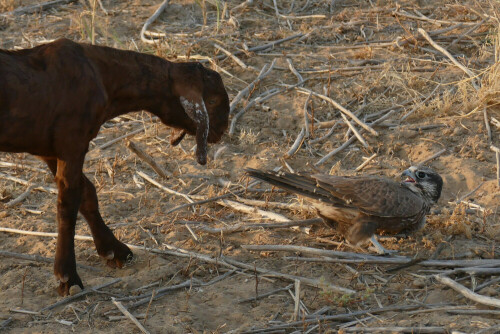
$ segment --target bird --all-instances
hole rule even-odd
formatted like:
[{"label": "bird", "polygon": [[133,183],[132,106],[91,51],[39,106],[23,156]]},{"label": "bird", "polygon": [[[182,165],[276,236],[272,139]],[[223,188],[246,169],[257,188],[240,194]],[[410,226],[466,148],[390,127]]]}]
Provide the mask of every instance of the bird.
[{"label": "bird", "polygon": [[439,174],[429,167],[421,166],[412,166],[402,172],[400,183],[384,177],[374,176],[341,176],[321,174],[300,174],[284,172],[271,172],[248,168],[245,173],[254,178],[261,180],[290,192],[306,197],[326,224],[339,232],[351,243],[357,245],[370,239],[380,254],[391,253],[381,246],[375,238],[374,233],[382,231],[392,233],[398,233],[409,234],[424,227],[430,208],[435,205],[440,197],[443,186],[443,179]]}]

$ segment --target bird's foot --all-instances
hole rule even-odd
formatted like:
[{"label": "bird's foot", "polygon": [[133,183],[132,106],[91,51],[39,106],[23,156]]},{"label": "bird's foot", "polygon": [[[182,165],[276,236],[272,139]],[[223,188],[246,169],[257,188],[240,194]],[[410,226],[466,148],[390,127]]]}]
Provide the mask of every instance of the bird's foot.
[{"label": "bird's foot", "polygon": [[381,255],[390,255],[398,253],[396,250],[389,250],[384,248],[377,240],[374,234],[370,239],[371,242],[374,247],[376,252]]}]

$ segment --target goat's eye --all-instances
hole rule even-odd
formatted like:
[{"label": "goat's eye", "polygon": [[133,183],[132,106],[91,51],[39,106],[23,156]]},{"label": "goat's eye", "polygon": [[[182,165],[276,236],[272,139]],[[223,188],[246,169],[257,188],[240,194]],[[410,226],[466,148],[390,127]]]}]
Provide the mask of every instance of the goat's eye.
[{"label": "goat's eye", "polygon": [[426,177],[426,173],[421,171],[418,171],[416,174],[416,176],[420,179],[422,179]]},{"label": "goat's eye", "polygon": [[216,100],[214,99],[210,99],[212,100],[208,100],[208,104],[210,105],[214,105],[216,102]]}]

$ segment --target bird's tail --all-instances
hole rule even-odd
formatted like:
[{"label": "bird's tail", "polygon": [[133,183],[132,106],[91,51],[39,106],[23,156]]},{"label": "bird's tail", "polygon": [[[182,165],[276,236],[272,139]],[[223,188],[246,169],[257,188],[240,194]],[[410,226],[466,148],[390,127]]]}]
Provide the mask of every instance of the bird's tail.
[{"label": "bird's tail", "polygon": [[249,168],[245,170],[247,175],[257,179],[261,180],[290,192],[314,199],[321,200],[326,202],[330,202],[330,193],[318,186],[316,180],[310,176],[290,173],[278,172],[267,172]]}]

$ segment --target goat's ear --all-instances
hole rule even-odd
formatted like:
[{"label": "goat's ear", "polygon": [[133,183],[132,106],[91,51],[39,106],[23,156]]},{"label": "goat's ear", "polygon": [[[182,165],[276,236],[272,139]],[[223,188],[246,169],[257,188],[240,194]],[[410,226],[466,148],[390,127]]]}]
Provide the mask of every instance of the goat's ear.
[{"label": "goat's ear", "polygon": [[197,162],[202,165],[205,165],[207,161],[207,142],[209,130],[209,117],[201,94],[194,94],[194,92],[188,95],[179,97],[181,104],[188,116],[195,122],[197,126],[196,135],[196,139],[197,147],[196,154]]}]

